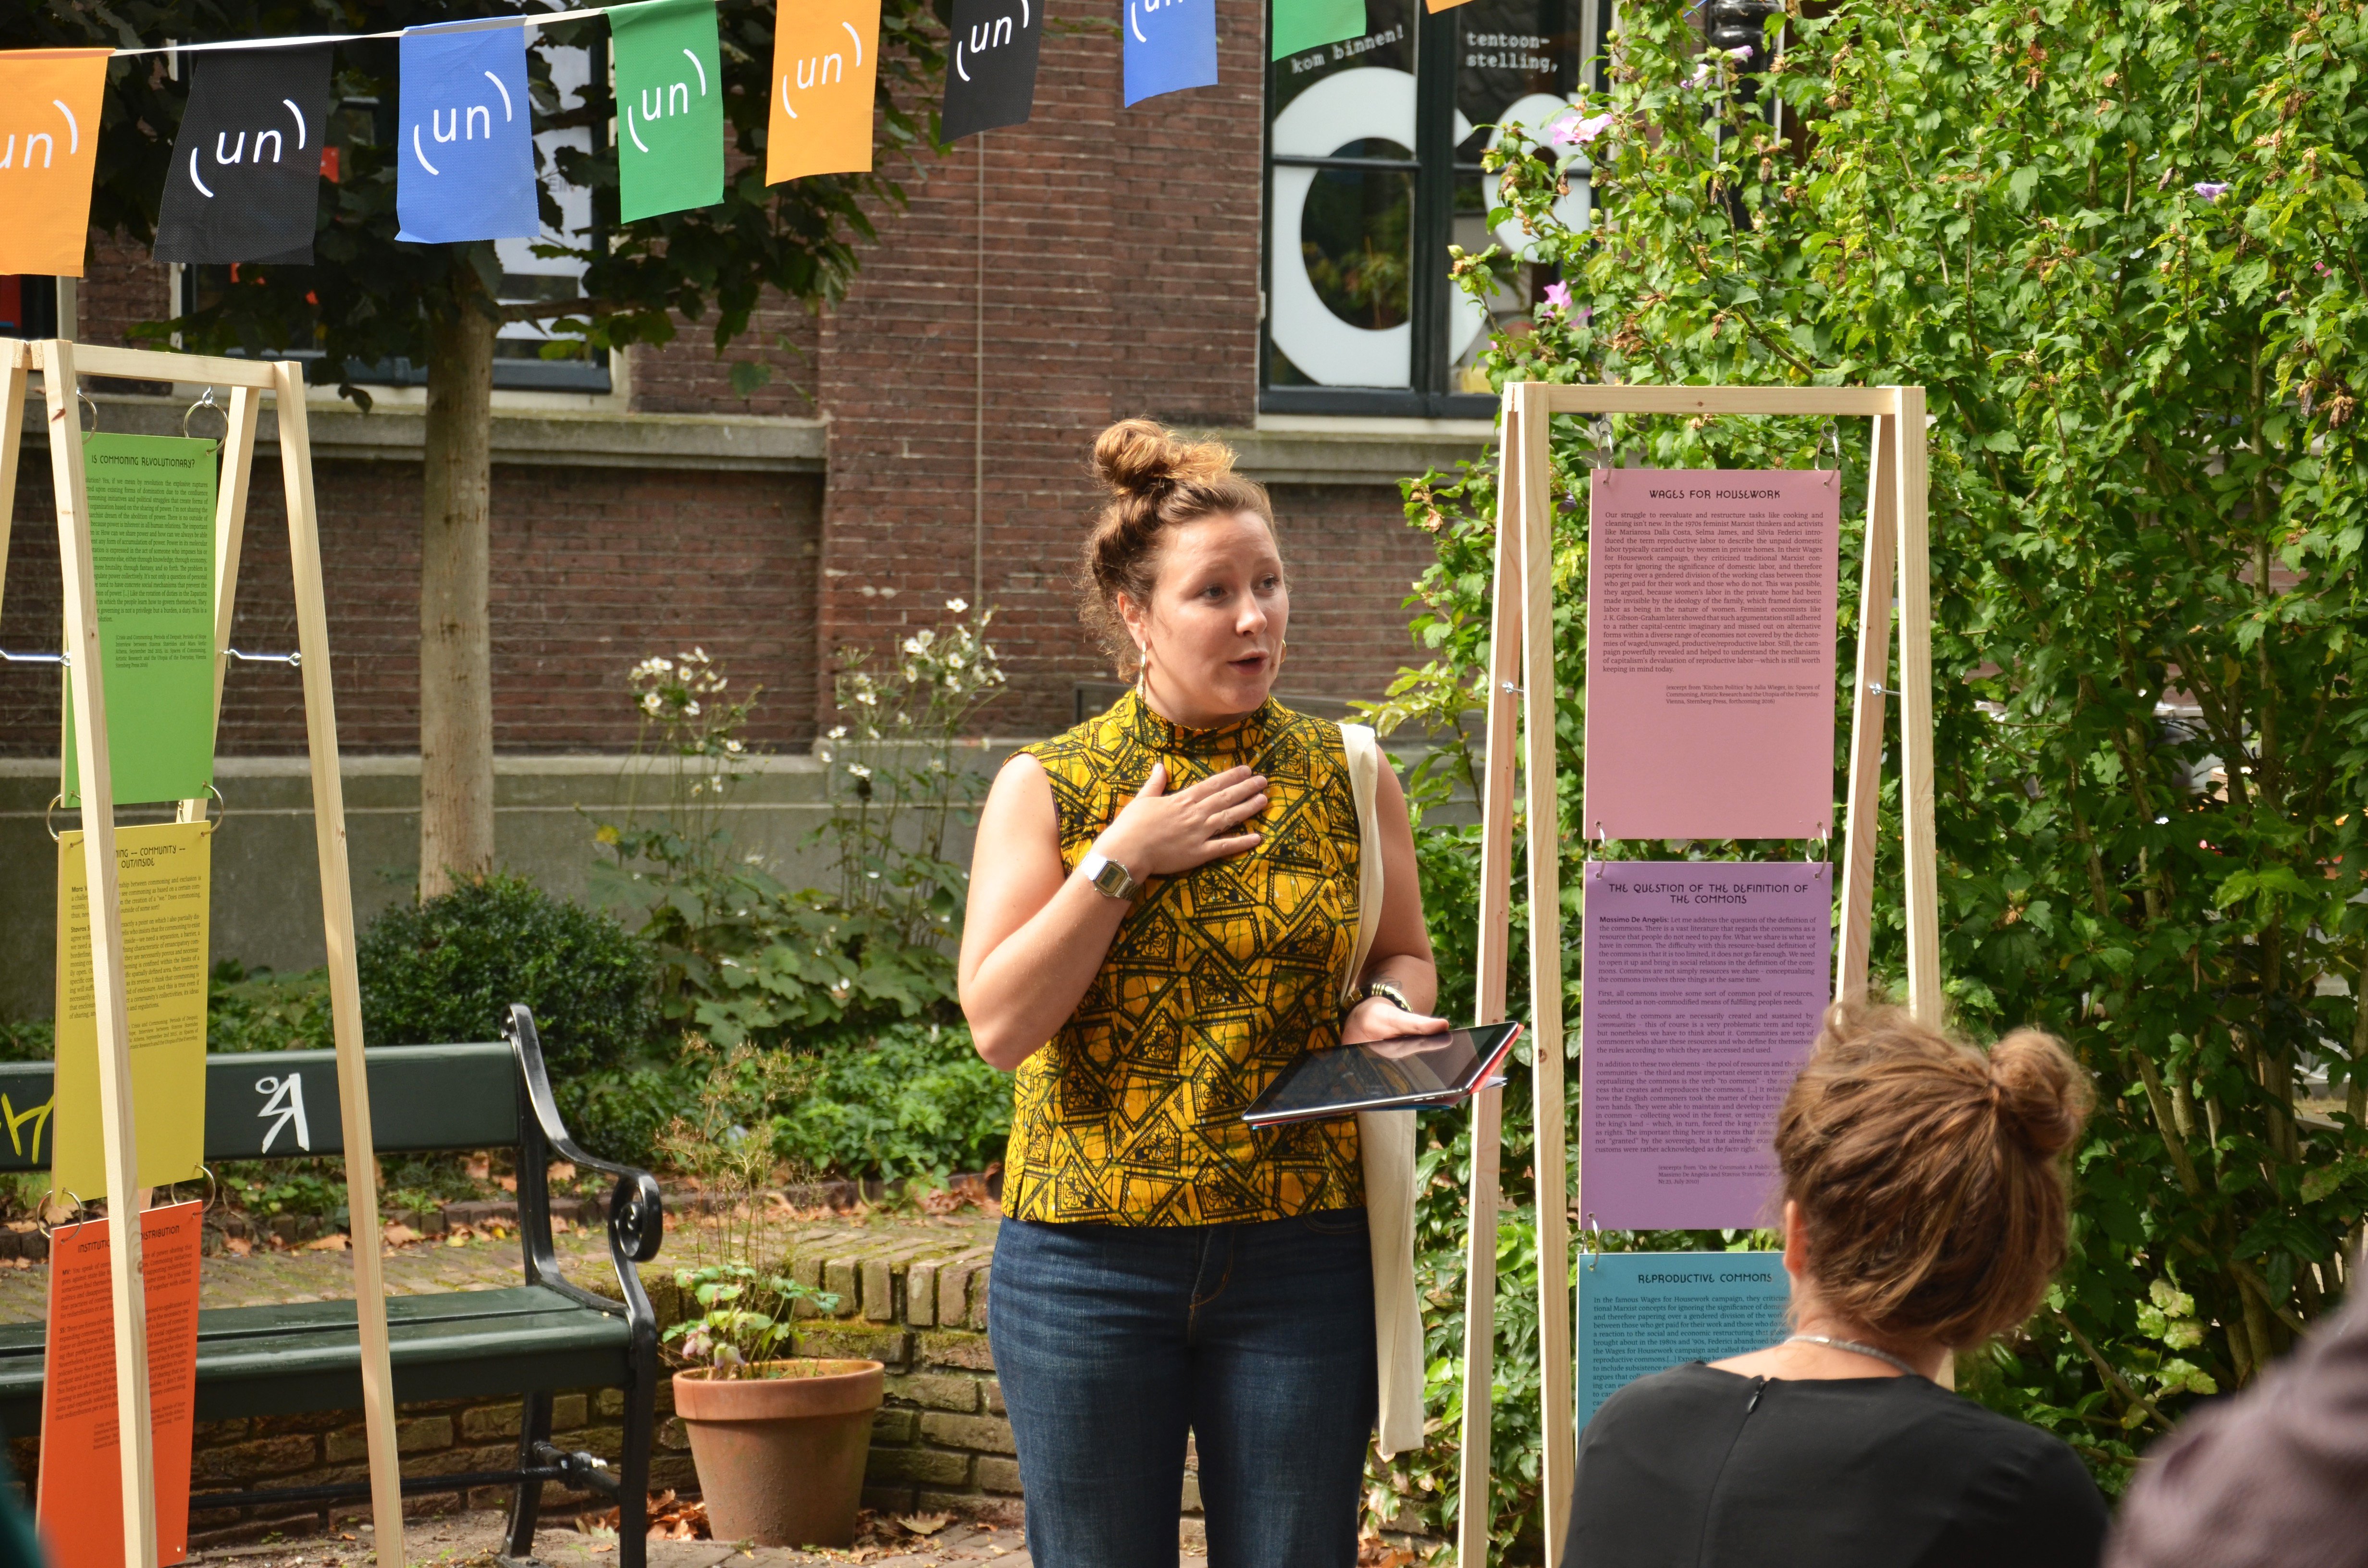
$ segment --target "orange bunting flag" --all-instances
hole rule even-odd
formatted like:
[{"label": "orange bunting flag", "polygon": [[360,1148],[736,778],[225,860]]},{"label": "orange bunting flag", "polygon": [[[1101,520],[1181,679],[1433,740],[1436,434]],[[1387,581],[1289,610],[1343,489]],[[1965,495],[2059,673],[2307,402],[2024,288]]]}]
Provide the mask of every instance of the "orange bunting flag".
[{"label": "orange bunting flag", "polygon": [[111,50],[40,50],[0,52],[0,273],[82,277],[107,64]]},{"label": "orange bunting flag", "polygon": [[868,172],[872,168],[873,108],[881,14],[881,0],[780,0],[775,22],[774,85],[769,106],[766,180],[769,185],[814,174]]}]

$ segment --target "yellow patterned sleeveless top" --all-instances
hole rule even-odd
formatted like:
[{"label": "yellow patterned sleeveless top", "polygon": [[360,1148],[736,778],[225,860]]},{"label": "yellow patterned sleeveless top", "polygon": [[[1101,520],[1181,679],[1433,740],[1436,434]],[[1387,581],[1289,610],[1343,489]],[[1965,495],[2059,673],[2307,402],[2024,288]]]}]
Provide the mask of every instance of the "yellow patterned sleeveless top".
[{"label": "yellow patterned sleeveless top", "polygon": [[1168,723],[1131,691],[1101,716],[1026,751],[1042,764],[1053,786],[1064,868],[1073,869],[1158,762],[1167,763],[1170,792],[1241,764],[1267,776],[1269,806],[1251,825],[1263,835],[1255,848],[1173,877],[1152,877],[1121,924],[1100,970],[1065,1026],[1019,1068],[1004,1197],[1006,1214],[1019,1220],[1161,1227],[1264,1221],[1364,1203],[1357,1126],[1353,1117],[1260,1131],[1244,1125],[1240,1114],[1290,1061],[1338,1041],[1338,989],[1358,930],[1360,831],[1339,727],[1292,712],[1271,699],[1243,720],[1212,731],[1190,731]]}]

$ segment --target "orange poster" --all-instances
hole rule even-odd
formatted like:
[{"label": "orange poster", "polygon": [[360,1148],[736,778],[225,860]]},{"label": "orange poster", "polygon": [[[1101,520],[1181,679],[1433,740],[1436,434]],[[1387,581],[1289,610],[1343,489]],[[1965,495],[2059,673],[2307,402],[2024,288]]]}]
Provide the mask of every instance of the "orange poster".
[{"label": "orange poster", "polygon": [[82,277],[108,50],[40,50],[0,52],[0,273]]},{"label": "orange poster", "polygon": [[[108,1220],[56,1229],[51,1240],[51,1294],[36,1514],[51,1568],[121,1568],[123,1549]],[[155,1511],[160,1568],[187,1558],[203,1204],[195,1201],[148,1210],[142,1216]]]},{"label": "orange poster", "polygon": [[767,183],[773,184],[814,174],[870,171],[872,167],[873,109],[881,10],[880,0],[780,0],[777,14],[773,89],[768,114]]}]

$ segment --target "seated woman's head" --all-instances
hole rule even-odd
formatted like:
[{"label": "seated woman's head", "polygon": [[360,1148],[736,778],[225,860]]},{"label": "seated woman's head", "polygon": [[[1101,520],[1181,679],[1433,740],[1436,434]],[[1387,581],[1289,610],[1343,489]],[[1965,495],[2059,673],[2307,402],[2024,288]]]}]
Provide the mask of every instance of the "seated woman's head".
[{"label": "seated woman's head", "polygon": [[1811,1316],[1896,1344],[1966,1347],[2023,1322],[2036,1308],[2066,1248],[2067,1219],[2062,1156],[2078,1133],[2091,1103],[2088,1079],[2055,1038],[2034,1029],[2015,1030],[1985,1053],[1923,1025],[1897,1007],[1843,1003],[1830,1008],[1810,1059],[1783,1101],[1775,1135],[1785,1200],[1786,1262],[1794,1278],[1794,1313],[1805,1328]]}]

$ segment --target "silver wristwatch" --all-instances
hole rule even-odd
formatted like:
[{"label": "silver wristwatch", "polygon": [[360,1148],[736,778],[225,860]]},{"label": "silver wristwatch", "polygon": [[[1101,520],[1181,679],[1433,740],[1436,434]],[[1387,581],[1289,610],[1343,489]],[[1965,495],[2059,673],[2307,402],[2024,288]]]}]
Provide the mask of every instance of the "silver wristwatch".
[{"label": "silver wristwatch", "polygon": [[1086,881],[1105,896],[1123,902],[1130,900],[1141,890],[1142,884],[1125,867],[1095,849],[1088,852],[1079,863],[1078,870]]}]

